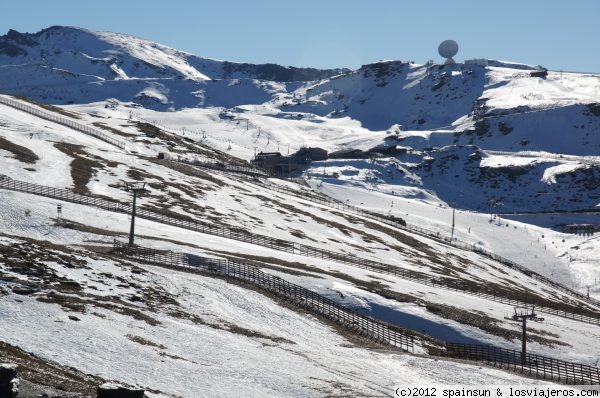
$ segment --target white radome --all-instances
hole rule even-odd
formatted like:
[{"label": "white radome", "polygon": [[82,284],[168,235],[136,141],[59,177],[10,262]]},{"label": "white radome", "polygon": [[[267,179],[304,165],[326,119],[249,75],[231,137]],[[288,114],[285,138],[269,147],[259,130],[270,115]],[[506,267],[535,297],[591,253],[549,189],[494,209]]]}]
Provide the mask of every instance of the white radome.
[{"label": "white radome", "polygon": [[453,40],[445,40],[439,45],[438,50],[439,55],[446,58],[445,64],[452,64],[456,62],[451,58],[457,54],[459,48],[457,42]]}]

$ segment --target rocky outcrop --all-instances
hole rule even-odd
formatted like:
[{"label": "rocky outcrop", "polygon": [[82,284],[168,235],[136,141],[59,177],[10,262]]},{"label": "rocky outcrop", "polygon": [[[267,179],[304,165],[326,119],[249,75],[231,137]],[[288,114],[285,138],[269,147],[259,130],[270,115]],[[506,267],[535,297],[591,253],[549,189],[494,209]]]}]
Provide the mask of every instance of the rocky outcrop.
[{"label": "rocky outcrop", "polygon": [[144,398],[144,390],[134,388],[124,387],[124,386],[107,383],[98,387],[97,392],[97,398]]},{"label": "rocky outcrop", "polygon": [[0,396],[3,397],[12,398],[17,397],[19,389],[19,381],[17,377],[17,366],[13,364],[0,363]]}]

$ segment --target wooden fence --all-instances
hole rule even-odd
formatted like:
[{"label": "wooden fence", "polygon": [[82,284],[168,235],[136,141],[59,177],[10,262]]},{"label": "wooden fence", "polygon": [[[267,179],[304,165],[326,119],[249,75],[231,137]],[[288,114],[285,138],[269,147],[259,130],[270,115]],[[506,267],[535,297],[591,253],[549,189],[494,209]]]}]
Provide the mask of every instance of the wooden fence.
[{"label": "wooden fence", "polygon": [[600,385],[600,369],[591,366],[568,362],[548,357],[527,353],[523,359],[521,351],[511,350],[492,346],[472,344],[452,343],[446,342],[446,355],[450,357],[471,360],[480,361],[493,366],[502,368],[532,376],[536,378],[556,380],[565,384],[584,385]]},{"label": "wooden fence", "polygon": [[[399,326],[386,323],[358,313],[312,291],[278,277],[263,272],[255,266],[223,259],[211,258],[177,252],[131,247],[124,243],[114,240],[114,253],[132,259],[151,264],[173,267],[187,267],[248,282],[277,295],[298,306],[320,314],[340,324],[347,329],[376,342],[414,352],[414,333]],[[536,378],[556,380],[565,384],[600,385],[600,369],[591,366],[569,362],[534,354],[527,354],[523,357],[520,351],[485,345],[445,342],[444,356],[480,362],[493,366],[528,375]]]},{"label": "wooden fence", "polygon": [[[334,199],[322,193],[316,196],[314,190],[310,195],[306,195],[296,190],[264,181],[266,187],[271,190],[278,192],[292,195],[308,201],[322,205],[331,208],[358,215],[393,227],[408,232],[448,245],[464,250],[470,251],[494,260],[507,267],[517,271],[549,286],[557,290],[600,308],[600,301],[569,288],[549,278],[527,268],[513,261],[498,255],[475,244],[453,239],[443,236],[437,232],[414,225],[409,225],[402,219],[390,217],[386,217]],[[200,163],[186,162],[189,164],[201,167],[211,168]],[[263,177],[275,177],[272,175],[261,175],[255,172],[254,176]],[[221,171],[229,171],[221,167]]]},{"label": "wooden fence", "polygon": [[5,96],[0,95],[0,103],[7,105],[40,118],[60,124],[79,131],[87,135],[92,136],[117,147],[121,149],[125,149],[127,145],[123,141],[116,139],[109,135],[99,130],[80,123],[78,123],[68,118],[59,116],[55,113],[49,111],[45,111],[37,107],[32,106]]},{"label": "wooden fence", "polygon": [[219,161],[213,161],[194,159],[190,159],[183,157],[172,158],[173,155],[164,155],[166,160],[214,170],[230,173],[236,173],[248,175],[254,177],[273,177],[268,171],[249,165],[231,164]]},{"label": "wooden fence", "polygon": [[580,300],[596,306],[600,308],[600,301],[580,293],[527,268],[517,263],[474,244],[461,241],[456,239],[452,240],[433,231],[413,225],[408,225],[404,220],[398,219],[388,218],[336,200],[323,194],[320,197],[316,195],[305,195],[293,189],[288,189],[276,184],[267,184],[269,189],[283,193],[293,195],[305,200],[328,207],[359,215],[390,226],[405,231],[448,245],[464,250],[470,251],[494,260],[509,268],[517,271],[549,286],[557,290],[575,297]]},{"label": "wooden fence", "polygon": [[[216,225],[187,218],[179,218],[154,212],[141,208],[136,211],[137,217],[176,227],[206,234],[239,241],[293,254],[318,258],[333,261],[378,273],[390,275],[421,284],[437,288],[475,296],[484,299],[514,306],[529,306],[534,305],[538,312],[559,316],[565,318],[596,325],[600,325],[600,315],[589,311],[583,313],[545,306],[540,303],[528,303],[512,298],[508,295],[486,293],[472,288],[468,290],[461,286],[457,278],[452,286],[449,281],[438,280],[435,276],[411,270],[405,269],[392,265],[358,257],[347,253],[341,253],[253,233],[221,225]],[[65,189],[50,187],[14,180],[7,176],[0,174],[0,188],[39,195],[74,203],[97,207],[105,210],[122,213],[131,213],[131,205],[95,197],[90,195],[81,195]]]},{"label": "wooden fence", "polygon": [[361,314],[354,310],[345,307],[327,298],[312,291],[291,283],[281,278],[262,272],[259,268],[243,263],[169,251],[162,251],[129,246],[116,240],[114,240],[114,252],[129,258],[152,264],[165,265],[172,267],[188,267],[248,282],[281,297],[298,306],[305,308],[322,315],[350,330],[371,340],[408,351],[414,350],[414,334],[399,327],[382,322]]},{"label": "wooden fence", "polygon": [[[516,270],[557,290],[561,291],[593,305],[600,307],[600,301],[584,295],[510,260],[470,243],[447,239],[436,232],[412,225],[408,225],[403,221],[392,220],[350,205],[335,200],[326,196],[322,200],[310,195],[301,198],[317,203],[361,215],[382,223],[462,249],[472,251],[497,261],[506,266]],[[7,105],[36,116],[77,130],[123,149],[127,146],[125,142],[118,140],[99,130],[33,106],[28,105],[5,96],[0,96],[0,103]],[[231,172],[249,175],[256,177],[272,177],[272,175],[267,171],[250,166],[229,164],[222,162],[179,159],[177,161],[205,168],[227,172]],[[291,189],[287,189],[270,183],[269,188],[298,196],[298,192]]]}]

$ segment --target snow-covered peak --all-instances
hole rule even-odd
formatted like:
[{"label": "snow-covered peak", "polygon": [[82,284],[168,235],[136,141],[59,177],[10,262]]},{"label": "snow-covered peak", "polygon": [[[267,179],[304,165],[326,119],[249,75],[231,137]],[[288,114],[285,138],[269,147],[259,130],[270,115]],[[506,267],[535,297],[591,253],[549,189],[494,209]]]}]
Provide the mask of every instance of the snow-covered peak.
[{"label": "snow-covered peak", "polygon": [[281,92],[296,89],[303,82],[324,79],[347,71],[343,69],[322,70],[310,68],[287,67],[274,64],[260,64],[238,63],[204,58],[144,39],[125,34],[106,32],[97,32],[75,27],[52,26],[37,33],[22,33],[12,30],[0,38],[0,85],[2,92],[22,95],[46,102],[67,104],[96,102],[113,98],[125,102],[135,102],[149,108],[160,110],[170,110],[190,107],[211,106],[230,107],[240,105],[265,103]]},{"label": "snow-covered peak", "polygon": [[129,77],[177,77],[200,81],[210,79],[190,65],[186,59],[189,55],[163,45],[129,35],[106,32],[94,32],[83,28],[54,26],[34,34],[22,34],[12,30],[0,38],[0,60],[5,64],[38,63],[78,73],[90,74],[106,79]]},{"label": "snow-covered peak", "polygon": [[197,81],[227,78],[254,78],[273,81],[314,80],[339,74],[343,69],[325,70],[288,67],[271,64],[258,65],[242,63],[235,63],[204,58],[144,39],[126,34],[107,32],[98,32],[76,27],[53,26],[36,33],[20,33],[12,29],[5,35],[0,37],[0,65],[40,64],[62,69],[75,73],[91,75],[110,80],[127,78],[176,78]]}]

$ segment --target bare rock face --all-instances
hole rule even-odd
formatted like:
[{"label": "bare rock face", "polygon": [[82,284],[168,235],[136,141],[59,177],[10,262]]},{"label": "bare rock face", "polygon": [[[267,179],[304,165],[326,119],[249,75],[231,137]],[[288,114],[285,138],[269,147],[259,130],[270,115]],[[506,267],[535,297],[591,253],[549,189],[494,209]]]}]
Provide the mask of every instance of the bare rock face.
[{"label": "bare rock face", "polygon": [[19,381],[17,377],[17,371],[16,373],[17,366],[13,364],[0,363],[0,396],[3,397],[13,398],[17,397],[18,393]]},{"label": "bare rock face", "polygon": [[102,385],[98,387],[97,392],[97,398],[144,398],[144,390],[132,388],[125,387],[118,385],[108,383]]}]

